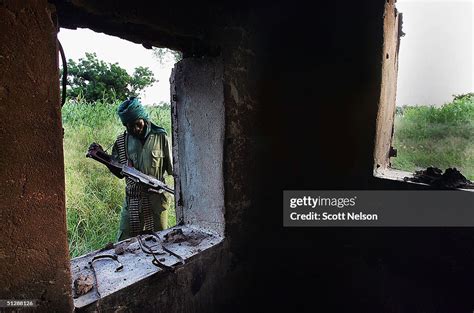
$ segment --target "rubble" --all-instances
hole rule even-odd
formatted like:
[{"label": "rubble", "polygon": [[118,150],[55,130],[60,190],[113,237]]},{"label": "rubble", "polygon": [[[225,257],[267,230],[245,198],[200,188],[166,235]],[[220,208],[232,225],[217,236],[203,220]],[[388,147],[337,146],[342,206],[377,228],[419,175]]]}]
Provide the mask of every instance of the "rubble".
[{"label": "rubble", "polygon": [[404,177],[404,180],[407,181],[418,182],[428,184],[435,187],[453,189],[457,188],[461,188],[474,189],[474,184],[464,176],[455,168],[447,168],[444,173],[441,169],[434,167],[429,167],[425,170],[415,171],[414,177]]},{"label": "rubble", "polygon": [[87,293],[93,288],[93,280],[92,275],[86,275],[82,274],[74,281],[74,285],[75,297],[78,297]]}]

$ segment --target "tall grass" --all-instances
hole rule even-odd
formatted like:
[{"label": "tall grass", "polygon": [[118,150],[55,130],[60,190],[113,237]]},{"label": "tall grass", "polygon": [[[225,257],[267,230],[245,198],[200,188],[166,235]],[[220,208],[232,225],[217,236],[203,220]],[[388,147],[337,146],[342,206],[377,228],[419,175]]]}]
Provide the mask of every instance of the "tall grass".
[{"label": "tall grass", "polygon": [[[91,159],[84,157],[91,142],[97,142],[110,152],[117,135],[124,131],[116,113],[118,101],[104,99],[93,103],[87,103],[83,100],[66,102],[62,110],[64,133],[64,151],[65,165],[67,221],[70,256],[75,257],[100,248],[108,243],[115,241],[120,221],[120,212],[125,196],[124,190],[125,186],[124,180],[119,179],[112,175],[105,166]],[[166,129],[169,135],[171,130],[170,109],[169,105],[159,107],[147,107],[152,121]],[[176,224],[174,206],[169,211],[169,227]],[[172,177],[167,177],[166,182],[171,185],[173,184]]]},{"label": "tall grass", "polygon": [[393,146],[398,149],[398,156],[391,159],[392,167],[403,170],[412,171],[430,166],[435,166],[444,170],[449,167],[457,167],[469,180],[474,180],[474,93],[463,95],[455,96],[454,100],[440,107],[428,106],[406,106],[398,110],[395,120],[395,129]]}]

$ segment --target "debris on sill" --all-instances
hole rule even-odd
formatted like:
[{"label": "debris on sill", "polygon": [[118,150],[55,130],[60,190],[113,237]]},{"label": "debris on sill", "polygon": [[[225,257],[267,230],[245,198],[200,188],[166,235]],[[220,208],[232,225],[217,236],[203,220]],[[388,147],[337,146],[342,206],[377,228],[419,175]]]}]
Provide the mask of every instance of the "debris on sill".
[{"label": "debris on sill", "polygon": [[99,250],[101,253],[101,251],[105,251],[111,249],[115,248],[114,247],[114,243],[112,242],[108,242],[104,247]]},{"label": "debris on sill", "polygon": [[87,293],[93,288],[93,280],[92,275],[88,275],[80,274],[79,277],[74,280],[74,289],[75,293],[74,298],[78,297]]},{"label": "debris on sill", "polygon": [[447,168],[445,172],[438,168],[434,167],[429,167],[425,170],[415,171],[414,177],[404,177],[404,181],[409,181],[423,183],[428,184],[435,187],[452,189],[457,188],[461,188],[474,189],[474,184],[463,175],[455,168]]},{"label": "debris on sill", "polygon": [[[133,237],[117,243],[109,243],[101,249],[71,260],[72,288],[74,304],[76,308],[84,308],[97,301],[136,283],[164,269],[174,269],[199,253],[210,248],[220,242],[223,238],[191,227],[183,226],[157,232],[154,236]],[[102,258],[113,259],[114,262],[93,262]],[[142,250],[138,238],[143,238],[141,243],[146,245],[149,249]],[[158,248],[166,254],[158,254]],[[146,253],[152,250],[152,254]]]},{"label": "debris on sill", "polygon": [[115,245],[114,246],[114,250],[115,254],[120,255],[124,254],[126,252],[130,252],[134,253],[140,248],[138,247],[134,247],[136,248],[132,249],[129,247],[132,243],[136,242],[136,238],[135,237],[128,240],[124,241]]},{"label": "debris on sill", "polygon": [[164,235],[164,242],[169,243],[177,243],[186,242],[190,244],[188,245],[194,246],[198,245],[205,237],[200,232],[199,234],[194,232],[195,231],[191,231],[189,235],[185,235],[182,230],[181,228],[177,228]]}]

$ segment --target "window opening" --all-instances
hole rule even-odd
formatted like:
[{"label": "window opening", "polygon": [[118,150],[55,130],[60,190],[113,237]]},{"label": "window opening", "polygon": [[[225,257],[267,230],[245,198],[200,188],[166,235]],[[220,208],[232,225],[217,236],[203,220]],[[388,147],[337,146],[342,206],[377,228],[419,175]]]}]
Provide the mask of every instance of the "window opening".
[{"label": "window opening", "polygon": [[[108,245],[99,244],[95,251],[73,258],[71,262],[74,302],[75,308],[83,308],[94,305],[99,299],[120,297],[122,289],[140,282],[144,283],[158,272],[173,271],[179,266],[187,266],[187,261],[208,249],[214,248],[221,243],[224,237],[224,144],[225,114],[222,57],[214,56],[187,57],[174,64],[169,80],[170,84],[167,95],[171,94],[166,117],[171,114],[171,124],[169,128],[169,137],[173,160],[173,175],[177,182],[164,180],[170,186],[175,183],[175,211],[179,225],[153,234],[149,232],[112,244],[116,239],[112,231],[110,238],[103,241]],[[68,166],[76,165],[67,163],[67,139],[83,145],[76,153],[80,161],[79,170],[86,173],[91,164],[97,167],[91,174],[96,181],[94,188],[89,184],[90,179],[80,179],[73,177],[74,183],[80,187],[76,193],[69,191],[71,195],[81,197],[89,193],[87,209],[92,210],[97,207],[98,195],[102,190],[101,183],[108,177],[114,177],[103,165],[85,157],[85,153],[92,142],[99,142],[107,152],[113,149],[115,137],[125,129],[116,113],[116,106],[109,112],[110,104],[105,96],[100,98],[100,104],[88,104],[85,94],[79,93],[70,106],[66,103],[63,109],[63,118],[67,122],[80,123],[83,119],[91,120],[94,125],[93,132],[79,127],[85,134],[83,138],[72,139],[67,137],[68,131],[65,124],[65,145],[66,175]],[[110,214],[94,221],[84,218],[78,218],[71,224],[79,229],[79,234],[85,230],[92,230],[98,238],[103,230],[94,226],[106,220],[103,225],[112,224],[114,215]],[[80,87],[86,90],[95,86],[94,72],[88,71]],[[122,180],[112,179],[117,188],[110,189],[123,196],[124,184]],[[94,60],[97,56],[89,55],[87,61],[95,66],[104,67],[103,63]],[[64,39],[58,36],[69,57],[68,49]],[[102,139],[110,135],[114,135],[105,145]],[[177,54],[172,52],[170,58],[175,62]],[[142,125],[138,124],[127,125],[132,129]],[[156,57],[163,62],[161,50]],[[127,48],[127,54],[136,55]],[[68,73],[74,73],[69,64]],[[115,208],[118,212],[122,202]],[[120,219],[116,217],[114,227]],[[68,231],[74,233],[69,226]]]},{"label": "window opening", "polygon": [[[68,73],[67,100],[63,107],[64,149],[66,189],[67,224],[70,255],[74,257],[102,248],[107,244],[123,238],[123,230],[129,228],[125,223],[128,217],[123,209],[126,197],[125,192],[125,180],[116,178],[105,166],[84,156],[92,142],[100,144],[107,154],[111,154],[117,147],[116,138],[127,129],[122,124],[124,116],[120,117],[117,113],[118,105],[128,99],[135,103],[141,102],[143,111],[138,114],[145,114],[144,122],[136,127],[130,123],[128,131],[139,130],[140,137],[127,139],[127,151],[129,164],[156,178],[160,179],[174,190],[174,179],[165,168],[172,164],[172,135],[169,79],[173,65],[180,57],[180,52],[171,50],[154,48],[150,50],[122,39],[101,34],[85,29],[74,30],[62,29],[57,35],[68,57]],[[165,229],[176,225],[174,198],[171,193],[163,192],[152,196],[148,199],[152,203],[140,203],[138,207],[140,225],[160,223]],[[162,214],[156,214],[156,207],[168,207]],[[145,218],[141,208],[152,210]],[[138,111],[131,111],[130,107],[130,118],[135,118]],[[158,138],[152,143],[148,141],[152,135]],[[155,177],[159,172],[164,176]]]},{"label": "window opening", "polygon": [[[421,182],[429,183],[434,181],[429,176],[433,176],[435,180],[445,175],[463,180],[462,174],[469,180],[474,180],[474,94],[472,48],[472,31],[473,5],[471,1],[438,1],[434,2],[398,0],[396,9],[393,1],[387,2],[384,27],[384,51],[382,92],[377,124],[376,163],[376,176],[384,176],[390,178],[406,178],[409,172],[415,172]],[[392,169],[404,171],[397,174]]]}]

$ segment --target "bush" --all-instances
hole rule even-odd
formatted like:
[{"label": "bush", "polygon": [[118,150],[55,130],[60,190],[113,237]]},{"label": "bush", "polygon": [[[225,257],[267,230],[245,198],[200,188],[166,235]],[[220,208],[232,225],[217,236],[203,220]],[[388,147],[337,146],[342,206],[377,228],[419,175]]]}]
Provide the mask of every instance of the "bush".
[{"label": "bush", "polygon": [[455,167],[462,171],[470,180],[474,179],[474,94],[456,95],[451,103],[447,103],[440,107],[428,106],[404,106],[400,114],[396,115],[395,120],[394,147],[398,149],[398,156],[391,159],[392,167],[400,169],[410,171],[431,166],[435,166],[444,170],[449,167]]}]

